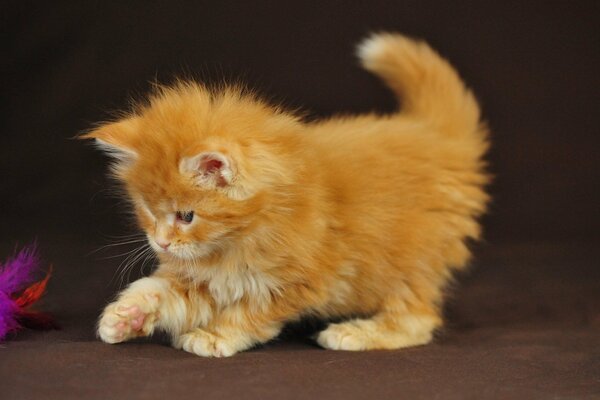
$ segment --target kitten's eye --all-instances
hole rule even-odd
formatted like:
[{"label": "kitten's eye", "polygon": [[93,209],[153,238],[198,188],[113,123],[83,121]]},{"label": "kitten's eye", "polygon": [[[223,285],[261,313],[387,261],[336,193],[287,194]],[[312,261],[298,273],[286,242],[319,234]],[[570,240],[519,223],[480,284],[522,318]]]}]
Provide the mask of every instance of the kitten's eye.
[{"label": "kitten's eye", "polygon": [[187,224],[191,223],[193,219],[194,215],[194,211],[177,211],[176,213],[176,217],[177,221]]}]

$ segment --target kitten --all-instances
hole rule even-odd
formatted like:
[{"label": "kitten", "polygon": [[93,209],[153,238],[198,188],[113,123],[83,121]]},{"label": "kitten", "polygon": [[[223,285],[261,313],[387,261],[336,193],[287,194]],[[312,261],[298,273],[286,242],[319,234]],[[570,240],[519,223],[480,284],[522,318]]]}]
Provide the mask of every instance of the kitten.
[{"label": "kitten", "polygon": [[391,115],[346,116],[308,123],[233,86],[215,91],[196,83],[183,83],[159,90],[127,117],[84,134],[116,158],[112,172],[125,185],[141,225],[161,264],[152,275],[134,282],[105,308],[98,325],[98,336],[107,343],[116,343],[162,330],[169,333],[174,347],[203,356],[229,356],[275,338],[286,323],[307,316],[348,319],[328,326],[316,339],[322,347],[337,350],[395,349],[426,344],[442,322],[440,311],[444,287],[454,270],[463,268],[470,256],[464,240],[481,235],[476,218],[484,212],[488,197],[483,189],[488,180],[482,158],[488,146],[486,129],[482,126],[477,102],[448,62],[424,43],[396,34],[378,34],[366,39],[357,49],[364,67],[382,77],[403,100],[402,111]]}]

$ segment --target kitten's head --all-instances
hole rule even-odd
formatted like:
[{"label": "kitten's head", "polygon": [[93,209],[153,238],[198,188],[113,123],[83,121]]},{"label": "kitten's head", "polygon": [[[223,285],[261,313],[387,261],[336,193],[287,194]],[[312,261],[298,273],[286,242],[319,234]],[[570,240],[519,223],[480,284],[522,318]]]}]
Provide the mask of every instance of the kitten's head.
[{"label": "kitten's head", "polygon": [[98,146],[114,157],[113,172],[116,178],[124,183],[135,210],[140,226],[145,230],[150,244],[161,258],[174,259],[195,259],[205,257],[233,246],[252,231],[285,194],[285,187],[292,183],[296,168],[290,165],[300,124],[296,118],[266,105],[239,89],[231,88],[215,91],[193,83],[181,83],[171,88],[163,88],[151,96],[148,102],[121,120],[104,124],[81,138],[95,139]]}]

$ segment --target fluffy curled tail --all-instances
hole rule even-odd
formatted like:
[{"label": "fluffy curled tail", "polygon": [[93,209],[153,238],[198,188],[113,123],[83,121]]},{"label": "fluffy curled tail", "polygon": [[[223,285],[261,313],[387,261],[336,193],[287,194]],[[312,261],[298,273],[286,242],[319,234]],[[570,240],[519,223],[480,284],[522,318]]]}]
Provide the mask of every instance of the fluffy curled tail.
[{"label": "fluffy curled tail", "polygon": [[470,90],[468,90],[452,66],[435,51],[424,42],[411,39],[399,34],[383,33],[373,35],[359,44],[357,52],[364,68],[380,76],[402,100],[402,113],[428,121],[446,135],[458,138],[475,135],[480,131],[480,111],[476,100]]}]

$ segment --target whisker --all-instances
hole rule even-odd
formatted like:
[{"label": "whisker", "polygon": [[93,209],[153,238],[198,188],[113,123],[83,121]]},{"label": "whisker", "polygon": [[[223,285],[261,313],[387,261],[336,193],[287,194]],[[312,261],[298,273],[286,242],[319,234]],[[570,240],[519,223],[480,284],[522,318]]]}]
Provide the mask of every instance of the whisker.
[{"label": "whisker", "polygon": [[117,268],[115,272],[115,276],[113,276],[113,280],[118,275],[120,283],[119,286],[122,287],[125,279],[125,274],[129,268],[133,265],[140,255],[151,249],[148,243],[142,245],[125,254],[127,255]]},{"label": "whisker", "polygon": [[94,250],[87,254],[87,256],[94,254],[103,250],[108,249],[113,247],[122,246],[130,244],[143,242],[147,240],[145,237],[133,240],[129,240],[122,242],[115,243],[104,245]]},{"label": "whisker", "polygon": [[123,235],[103,235],[104,238],[111,240],[117,240],[135,238],[145,238],[146,234],[143,232],[137,232],[135,233]]},{"label": "whisker", "polygon": [[147,253],[141,265],[140,272],[141,275],[145,275],[145,270],[146,264],[149,260],[150,264],[150,267],[153,268],[155,259],[154,260],[154,256],[153,252],[148,252],[150,253]]},{"label": "whisker", "polygon": [[116,258],[118,257],[127,256],[136,251],[139,250],[139,247],[131,250],[127,251],[126,252],[110,256],[103,257],[99,258],[103,260]]},{"label": "whisker", "polygon": [[131,276],[131,272],[136,263],[145,255],[152,249],[149,246],[145,248],[129,261],[129,262],[125,269],[127,272],[126,281],[129,282]]}]

